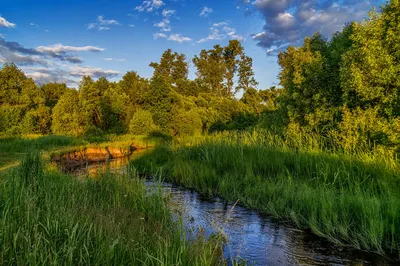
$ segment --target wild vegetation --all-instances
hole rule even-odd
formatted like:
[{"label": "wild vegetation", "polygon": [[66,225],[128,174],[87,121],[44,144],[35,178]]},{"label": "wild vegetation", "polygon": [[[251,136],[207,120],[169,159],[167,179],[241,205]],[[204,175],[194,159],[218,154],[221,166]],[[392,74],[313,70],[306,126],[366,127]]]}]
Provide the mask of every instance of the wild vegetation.
[{"label": "wild vegetation", "polygon": [[[289,47],[278,55],[280,86],[258,91],[251,61],[239,41],[230,41],[227,46],[216,45],[211,50],[203,50],[191,60],[196,69],[196,79],[188,79],[189,64],[185,55],[168,50],[163,53],[159,62],[151,62],[154,72],[150,79],[142,78],[134,71],[126,73],[120,81],[84,77],[77,90],[55,83],[38,86],[13,64],[5,64],[0,73],[0,154],[11,154],[12,159],[0,159],[0,167],[18,159],[20,150],[36,145],[46,150],[75,145],[80,141],[102,142],[123,134],[146,135],[163,139],[164,144],[130,164],[145,175],[159,174],[170,180],[212,195],[218,195],[280,218],[288,219],[302,228],[308,229],[333,241],[381,253],[392,252],[400,254],[400,196],[398,155],[400,142],[400,0],[390,0],[378,11],[372,10],[366,20],[350,23],[327,39],[318,33],[305,39],[302,47]],[[180,231],[167,232],[170,225],[169,214],[159,195],[147,196],[140,181],[106,175],[97,181],[78,181],[42,166],[38,156],[29,155],[19,167],[8,171],[1,198],[2,240],[2,262],[16,264],[66,262],[74,264],[125,264],[129,262],[179,264],[212,263],[204,259],[215,259],[216,243],[205,240],[199,244],[188,244],[182,240]],[[65,135],[72,137],[51,136],[54,140],[47,143],[47,137],[33,141],[20,137],[26,134],[42,134]],[[16,240],[23,240],[23,246],[15,248]],[[15,146],[8,144],[11,137],[19,144]],[[129,222],[140,225],[136,228],[126,227]],[[134,236],[136,245],[128,241],[129,236]],[[144,225],[137,217],[148,217]],[[48,250],[46,258],[38,249]],[[195,247],[201,251],[190,252]]]},{"label": "wild vegetation", "polygon": [[377,156],[371,153],[359,153],[351,155],[324,151],[315,143],[311,146],[304,144],[300,146],[295,142],[261,132],[256,131],[252,133],[222,133],[200,140],[185,140],[185,145],[160,146],[147,154],[131,162],[132,167],[136,168],[141,174],[148,176],[161,175],[170,182],[178,183],[190,188],[194,188],[210,196],[220,196],[230,201],[237,201],[241,204],[261,211],[266,214],[289,221],[304,229],[310,229],[313,233],[325,237],[335,243],[349,245],[360,249],[371,250],[381,253],[398,253],[400,249],[400,182],[399,177],[400,169],[393,158]]},{"label": "wild vegetation", "polygon": [[138,177],[101,173],[96,180],[88,179],[80,180],[61,173],[44,165],[39,153],[35,152],[26,155],[19,166],[8,172],[5,184],[0,187],[0,264],[5,265],[50,265],[55,264],[70,265],[220,265],[224,262],[221,253],[221,240],[216,236],[208,240],[201,236],[191,241],[186,241],[185,232],[177,222],[173,222],[169,210],[161,193],[148,193],[144,184]]}]

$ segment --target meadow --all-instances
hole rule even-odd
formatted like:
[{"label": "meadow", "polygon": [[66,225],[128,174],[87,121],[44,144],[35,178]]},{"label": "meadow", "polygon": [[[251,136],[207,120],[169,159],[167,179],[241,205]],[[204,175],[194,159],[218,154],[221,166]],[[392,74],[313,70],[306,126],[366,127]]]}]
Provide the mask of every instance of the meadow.
[{"label": "meadow", "polygon": [[1,150],[16,155],[15,160],[22,158],[16,165],[6,165],[8,170],[1,173],[0,192],[0,265],[179,265],[224,265],[225,261],[222,255],[223,239],[215,235],[207,239],[201,235],[189,241],[179,220],[173,219],[167,205],[167,199],[156,189],[150,194],[142,179],[132,173],[118,174],[100,171],[95,179],[83,177],[78,178],[66,173],[61,173],[54,165],[50,164],[46,154],[53,150],[71,147],[78,144],[82,144],[82,140],[66,137],[50,136],[31,139],[9,139],[1,142]]},{"label": "meadow", "polygon": [[209,195],[217,195],[234,202],[239,200],[239,204],[256,209],[263,213],[294,224],[298,227],[310,231],[335,243],[384,254],[389,253],[399,254],[400,248],[400,200],[399,167],[395,156],[377,151],[360,151],[350,154],[343,151],[326,150],[327,142],[317,138],[304,136],[301,141],[284,138],[260,131],[237,133],[224,133],[198,138],[186,138],[169,145],[159,146],[145,155],[131,162],[131,167],[135,167],[142,175],[161,175],[167,180],[192,188]]}]

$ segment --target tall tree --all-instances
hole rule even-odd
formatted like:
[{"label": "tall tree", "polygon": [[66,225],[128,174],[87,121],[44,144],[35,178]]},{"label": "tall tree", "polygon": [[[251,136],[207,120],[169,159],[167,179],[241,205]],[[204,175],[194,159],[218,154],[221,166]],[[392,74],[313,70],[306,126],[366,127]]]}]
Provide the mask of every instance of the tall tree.
[{"label": "tall tree", "polygon": [[223,47],[219,45],[215,45],[214,49],[208,50],[202,50],[199,56],[195,56],[193,59],[193,62],[197,69],[197,76],[201,83],[204,83],[209,89],[209,91],[213,92],[217,95],[222,98],[226,91],[223,84],[225,73],[225,64],[223,55],[224,51]]},{"label": "tall tree", "polygon": [[246,54],[241,54],[241,59],[239,63],[238,75],[239,77],[238,81],[238,85],[236,89],[236,92],[241,89],[245,91],[249,90],[251,88],[255,88],[258,86],[258,82],[255,80],[253,68],[253,61],[251,57],[244,55]]},{"label": "tall tree", "polygon": [[240,56],[243,55],[243,48],[238,40],[230,40],[228,46],[224,47],[223,56],[224,60],[225,72],[224,76],[226,81],[226,90],[225,94],[229,97],[232,95],[234,83],[234,78],[236,73],[238,69],[238,65],[240,61]]}]

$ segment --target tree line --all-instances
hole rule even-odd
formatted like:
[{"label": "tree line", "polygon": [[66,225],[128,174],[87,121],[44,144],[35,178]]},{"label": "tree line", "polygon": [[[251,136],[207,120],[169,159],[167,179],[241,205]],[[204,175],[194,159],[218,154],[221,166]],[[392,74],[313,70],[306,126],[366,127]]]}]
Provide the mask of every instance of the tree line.
[{"label": "tree line", "polygon": [[[146,134],[157,132],[174,136],[179,135],[190,135],[228,129],[244,129],[255,124],[264,107],[259,92],[255,89],[257,85],[252,68],[252,59],[246,55],[239,41],[233,40],[226,46],[215,45],[213,49],[201,51],[200,55],[194,57],[193,62],[197,70],[197,78],[193,80],[188,79],[189,63],[185,55],[174,52],[169,49],[163,53],[159,62],[153,62],[149,64],[155,71],[150,79],[142,78],[136,71],[128,72],[117,82],[112,82],[103,77],[95,81],[89,76],[82,77],[77,90],[69,88],[65,84],[51,83],[38,86],[13,64],[5,64],[0,71],[0,132],[7,135],[34,133],[75,135],[111,133],[116,134],[130,133],[135,134]],[[241,89],[245,91],[242,99],[238,100],[233,96]]]},{"label": "tree line", "polygon": [[[289,47],[278,55],[280,86],[258,91],[252,65],[252,58],[246,55],[240,42],[232,39],[227,46],[215,45],[211,50],[203,50],[191,60],[196,69],[196,79],[188,79],[189,63],[185,55],[168,50],[163,53],[159,62],[153,62],[149,65],[155,70],[151,79],[142,78],[134,71],[126,73],[119,82],[112,82],[102,77],[96,81],[89,77],[83,77],[78,89],[70,89],[64,84],[50,83],[39,87],[14,65],[4,65],[0,72],[0,132],[7,134],[28,133],[82,135],[88,132],[147,134],[157,132],[174,136],[198,134],[226,130],[242,130],[252,127],[260,127],[274,132],[282,136],[301,136],[308,134],[329,138],[338,146],[346,150],[352,150],[362,147],[381,147],[398,149],[400,137],[400,0],[391,0],[378,11],[372,10],[366,19],[359,23],[355,22],[347,24],[342,31],[335,33],[328,39],[318,33],[305,39],[302,47]],[[241,89],[244,93],[240,100],[234,97]]]}]

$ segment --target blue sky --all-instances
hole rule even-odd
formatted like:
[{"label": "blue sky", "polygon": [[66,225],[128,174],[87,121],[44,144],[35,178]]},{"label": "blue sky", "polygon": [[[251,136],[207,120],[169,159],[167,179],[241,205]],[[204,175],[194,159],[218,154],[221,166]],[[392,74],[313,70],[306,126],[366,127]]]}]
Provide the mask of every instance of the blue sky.
[{"label": "blue sky", "polygon": [[[318,31],[329,37],[332,32],[340,30],[347,21],[362,19],[371,7],[380,4],[380,0],[367,1],[353,0],[303,0],[203,0],[50,0],[3,0],[0,9],[0,63],[14,62],[39,83],[50,81],[67,82],[74,87],[83,75],[91,75],[95,78],[105,75],[111,79],[120,79],[125,72],[134,70],[144,77],[150,77],[153,73],[148,64],[152,61],[158,61],[163,51],[169,48],[175,51],[185,53],[189,60],[203,49],[209,49],[216,44],[226,45],[231,38],[241,40],[247,54],[254,59],[254,70],[261,90],[277,83],[278,67],[276,54],[289,45],[298,45],[304,37]],[[195,77],[194,69],[191,67],[191,78]]]}]

